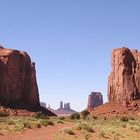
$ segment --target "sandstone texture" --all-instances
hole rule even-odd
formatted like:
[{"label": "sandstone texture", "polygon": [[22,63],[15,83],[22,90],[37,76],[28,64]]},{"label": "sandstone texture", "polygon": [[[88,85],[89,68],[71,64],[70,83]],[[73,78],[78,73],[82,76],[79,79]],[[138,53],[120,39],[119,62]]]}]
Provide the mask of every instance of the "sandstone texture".
[{"label": "sandstone texture", "polygon": [[24,108],[33,108],[38,107],[40,106],[39,99],[39,95],[37,83],[36,78],[35,63],[32,63],[30,58],[28,54],[25,52],[17,51],[19,50],[6,49],[2,47],[0,47],[0,105],[11,107]]},{"label": "sandstone texture", "polygon": [[108,80],[108,97],[109,101],[118,101],[124,103],[122,104],[127,106],[127,102],[137,100],[135,99],[140,99],[140,52],[139,52],[136,50],[131,50],[127,48],[123,47],[123,48],[114,49],[112,53],[112,70]]},{"label": "sandstone texture", "polygon": [[103,97],[101,93],[99,92],[93,92],[89,95],[88,100],[88,107],[86,108],[91,109],[97,107],[103,104]]}]

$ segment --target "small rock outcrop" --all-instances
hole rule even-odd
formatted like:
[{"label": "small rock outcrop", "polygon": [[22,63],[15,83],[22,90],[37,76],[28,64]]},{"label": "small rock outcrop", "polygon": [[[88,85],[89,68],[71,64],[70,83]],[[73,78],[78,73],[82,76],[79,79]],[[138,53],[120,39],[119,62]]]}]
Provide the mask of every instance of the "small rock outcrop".
[{"label": "small rock outcrop", "polygon": [[127,102],[132,101],[138,99],[140,99],[140,52],[139,52],[136,50],[131,50],[127,48],[123,47],[123,48],[114,49],[112,53],[112,70],[110,75],[108,79],[108,97],[109,101],[117,101],[121,102],[125,105]]},{"label": "small rock outcrop", "polygon": [[26,108],[35,108],[40,106],[39,99],[39,95],[37,83],[36,78],[35,63],[31,62],[31,60],[28,54],[25,52],[17,51],[19,50],[6,49],[0,46],[0,105],[1,105],[9,107]]},{"label": "small rock outcrop", "polygon": [[99,106],[103,104],[103,97],[101,93],[99,92],[92,92],[88,97],[88,104],[87,108],[90,109],[92,109]]}]

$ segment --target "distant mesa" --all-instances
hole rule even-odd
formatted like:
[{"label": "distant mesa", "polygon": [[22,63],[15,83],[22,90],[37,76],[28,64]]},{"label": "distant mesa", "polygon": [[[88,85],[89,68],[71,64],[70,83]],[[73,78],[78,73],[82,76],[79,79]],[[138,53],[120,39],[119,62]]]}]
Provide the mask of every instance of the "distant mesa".
[{"label": "distant mesa", "polygon": [[64,107],[63,104],[63,102],[61,101],[60,103],[60,107],[56,110],[53,109],[49,106],[47,109],[51,111],[57,115],[60,116],[68,116],[76,112],[76,110],[75,112],[72,108],[71,110],[70,103],[64,103]]},{"label": "distant mesa", "polygon": [[70,105],[70,103],[64,103],[64,108],[63,106],[63,102],[61,100],[60,104],[60,108],[57,110],[71,110]]},{"label": "distant mesa", "polygon": [[47,111],[45,112],[49,114],[47,115],[51,115],[55,114],[45,109],[40,106],[39,98],[39,94],[37,82],[36,77],[35,63],[33,62],[31,62],[31,58],[30,57],[26,52],[10,49],[2,48],[4,47],[0,46],[0,105],[8,108],[17,109],[24,109],[34,111],[42,110],[43,111]]},{"label": "distant mesa", "polygon": [[88,97],[88,107],[87,105],[88,110],[90,110],[94,109],[94,108],[99,106],[103,104],[103,97],[101,93],[99,92],[91,92],[91,93]]}]

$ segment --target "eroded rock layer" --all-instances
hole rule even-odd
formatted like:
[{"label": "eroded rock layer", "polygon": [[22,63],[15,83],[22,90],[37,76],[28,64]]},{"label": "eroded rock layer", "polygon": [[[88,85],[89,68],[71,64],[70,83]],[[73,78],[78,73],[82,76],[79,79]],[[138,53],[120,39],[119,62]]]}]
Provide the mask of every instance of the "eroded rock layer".
[{"label": "eroded rock layer", "polygon": [[114,49],[112,53],[112,70],[108,80],[108,97],[109,101],[121,101],[119,102],[128,101],[132,101],[138,99],[140,99],[140,53],[136,50],[131,50],[127,48],[123,47],[123,48]]},{"label": "eroded rock layer", "polygon": [[88,104],[87,108],[90,109],[92,109],[99,106],[103,104],[103,97],[101,93],[99,92],[92,92],[88,97]]},{"label": "eroded rock layer", "polygon": [[32,63],[30,58],[29,55],[25,52],[21,52],[17,50],[7,49],[0,47],[0,104],[3,105],[11,107],[26,108],[33,108],[38,107],[40,106],[39,99],[38,87],[37,85],[36,78],[35,63]]}]

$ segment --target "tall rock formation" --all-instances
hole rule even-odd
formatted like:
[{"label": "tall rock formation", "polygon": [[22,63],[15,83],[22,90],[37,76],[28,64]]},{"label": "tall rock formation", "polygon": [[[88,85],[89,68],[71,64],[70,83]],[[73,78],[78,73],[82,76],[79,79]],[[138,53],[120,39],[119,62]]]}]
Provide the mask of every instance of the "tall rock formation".
[{"label": "tall rock formation", "polygon": [[131,50],[127,48],[123,47],[123,48],[114,49],[112,53],[112,70],[110,75],[108,79],[108,97],[109,101],[119,101],[121,102],[126,101],[130,101],[138,99],[140,99],[140,52],[139,52],[136,50]]},{"label": "tall rock formation", "polygon": [[32,63],[30,58],[28,54],[25,52],[21,52],[17,50],[7,49],[0,47],[0,104],[6,106],[10,107],[27,108],[32,108],[39,107],[40,105],[39,100],[39,96],[37,83],[36,78],[35,63]]},{"label": "tall rock formation", "polygon": [[63,109],[63,103],[64,102],[60,101],[60,109]]},{"label": "tall rock formation", "polygon": [[70,107],[70,103],[64,103],[64,110],[70,110],[71,108]]},{"label": "tall rock formation", "polygon": [[88,107],[86,108],[91,109],[97,107],[103,104],[103,98],[101,93],[99,92],[93,92],[89,95],[88,100]]}]

